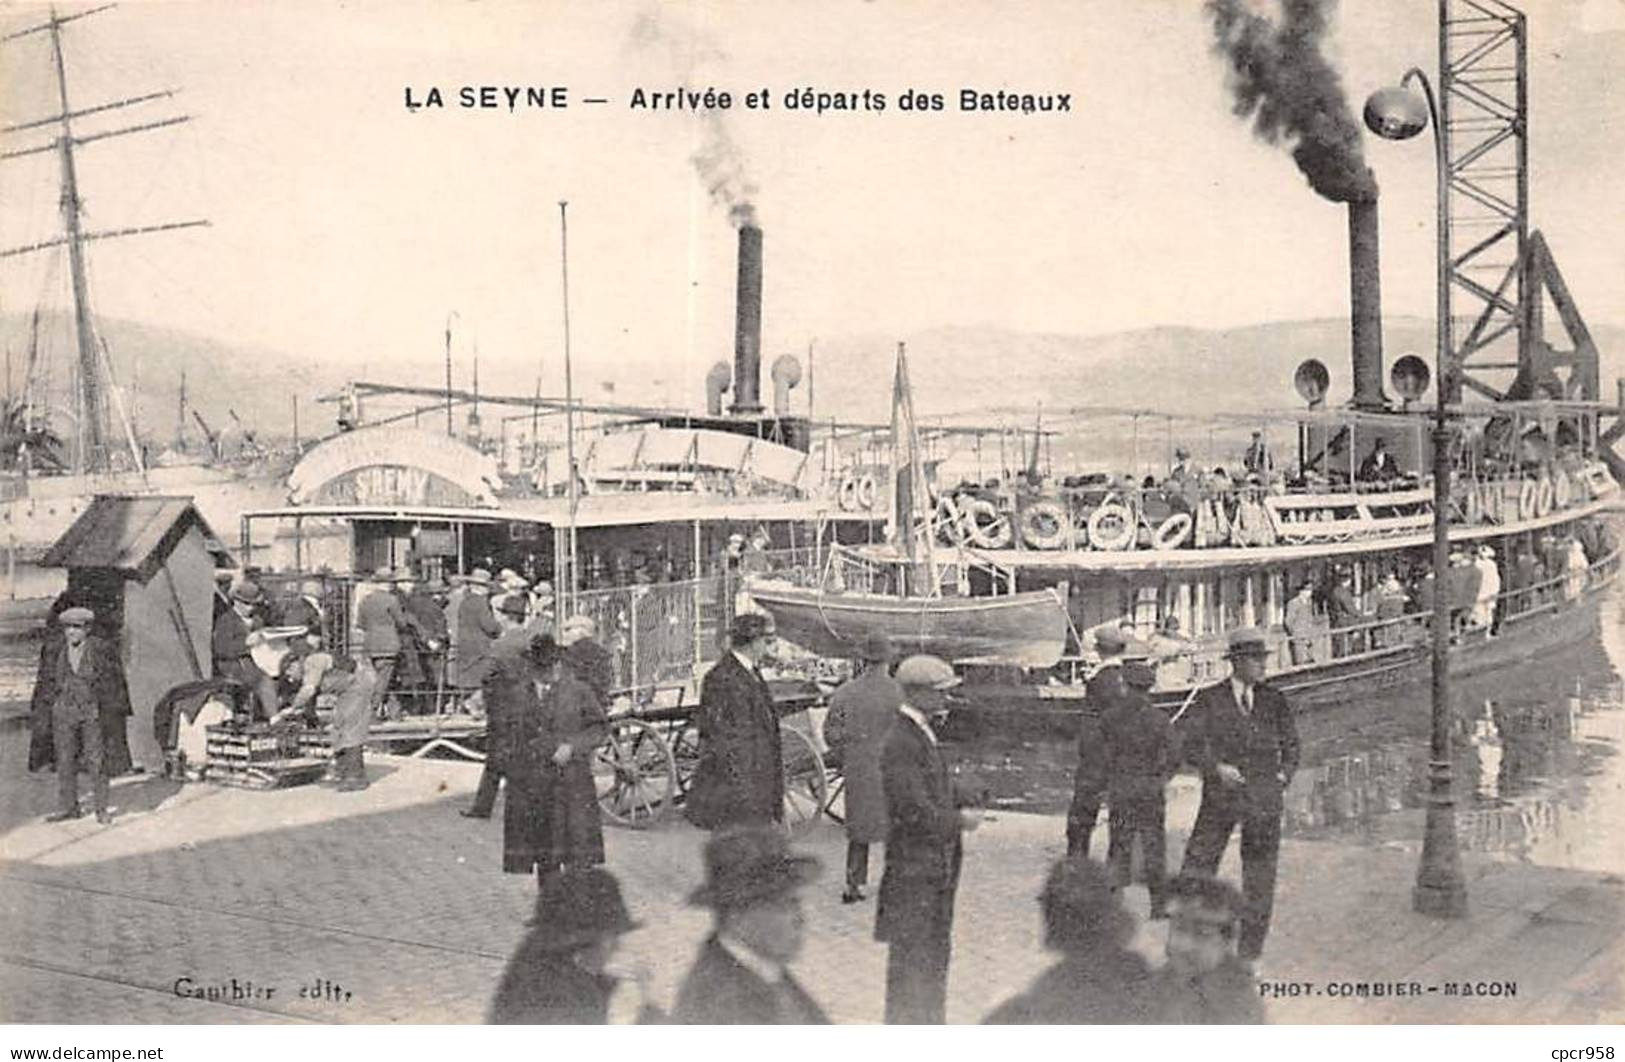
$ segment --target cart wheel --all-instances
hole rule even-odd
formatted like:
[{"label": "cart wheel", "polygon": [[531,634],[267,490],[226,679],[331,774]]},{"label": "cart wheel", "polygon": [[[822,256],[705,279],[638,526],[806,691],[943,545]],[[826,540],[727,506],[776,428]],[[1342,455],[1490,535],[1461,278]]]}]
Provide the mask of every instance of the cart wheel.
[{"label": "cart wheel", "polygon": [[811,828],[823,814],[828,802],[828,781],[825,763],[812,738],[800,729],[789,725],[781,725],[780,731],[785,783],[784,822],[793,833],[800,834]]},{"label": "cart wheel", "polygon": [[616,823],[634,828],[645,828],[660,820],[674,801],[677,791],[676,765],[670,749],[656,728],[641,720],[631,718],[612,721],[609,738],[594,751],[592,769],[598,803],[602,813]]},{"label": "cart wheel", "polygon": [[699,730],[697,724],[685,721],[678,723],[666,732],[676,768],[676,794],[680,797],[687,795],[700,761]]}]

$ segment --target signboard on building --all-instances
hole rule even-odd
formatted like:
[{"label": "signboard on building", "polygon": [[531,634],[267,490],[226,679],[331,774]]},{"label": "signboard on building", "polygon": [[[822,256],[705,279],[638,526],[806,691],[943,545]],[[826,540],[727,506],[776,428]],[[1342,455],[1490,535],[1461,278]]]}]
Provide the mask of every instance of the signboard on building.
[{"label": "signboard on building", "polygon": [[290,499],[294,505],[383,505],[466,507],[494,505],[494,492],[501,479],[495,459],[445,435],[410,427],[388,426],[358,429],[327,440],[310,451],[293,470],[289,477]]}]

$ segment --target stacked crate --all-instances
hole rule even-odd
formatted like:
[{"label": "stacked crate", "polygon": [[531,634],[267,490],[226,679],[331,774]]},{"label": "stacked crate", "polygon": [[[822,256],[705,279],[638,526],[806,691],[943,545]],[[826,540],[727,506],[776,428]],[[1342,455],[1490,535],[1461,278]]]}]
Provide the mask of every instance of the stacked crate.
[{"label": "stacked crate", "polygon": [[207,728],[205,779],[219,784],[256,789],[270,789],[311,783],[319,779],[326,771],[328,760],[304,746],[305,735],[298,731],[274,730],[264,723],[244,724],[228,723]]}]

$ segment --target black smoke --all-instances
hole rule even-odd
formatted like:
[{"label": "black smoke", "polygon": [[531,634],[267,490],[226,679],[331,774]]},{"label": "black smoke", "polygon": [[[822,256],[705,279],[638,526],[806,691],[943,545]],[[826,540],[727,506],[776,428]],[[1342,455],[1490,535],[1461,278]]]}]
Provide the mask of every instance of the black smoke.
[{"label": "black smoke", "polygon": [[1205,5],[1215,32],[1215,51],[1227,61],[1236,116],[1252,119],[1255,134],[1270,144],[1289,144],[1294,159],[1316,193],[1337,203],[1373,200],[1378,193],[1375,178],[1364,162],[1360,127],[1344,94],[1340,77],[1320,50],[1336,0],[1279,0],[1279,21],[1253,10],[1257,0],[1207,0]]}]

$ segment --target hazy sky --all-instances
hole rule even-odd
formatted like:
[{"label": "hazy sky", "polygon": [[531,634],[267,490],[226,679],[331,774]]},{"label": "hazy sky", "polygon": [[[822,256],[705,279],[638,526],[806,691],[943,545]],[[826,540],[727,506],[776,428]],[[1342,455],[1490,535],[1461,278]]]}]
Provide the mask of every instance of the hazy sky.
[{"label": "hazy sky", "polygon": [[[95,244],[91,273],[98,312],[255,344],[381,377],[401,362],[434,359],[448,311],[457,310],[459,358],[477,335],[484,389],[531,390],[540,358],[552,393],[561,390],[558,199],[569,199],[573,340],[583,380],[617,379],[620,397],[660,397],[650,380],[673,380],[692,399],[707,363],[731,353],[735,241],[725,211],[711,202],[692,162],[717,130],[696,113],[629,110],[633,89],[726,88],[735,104],[721,121],[766,233],[765,355],[804,350],[813,338],[863,332],[903,338],[942,324],[1087,334],[1156,325],[1220,326],[1347,313],[1345,211],[1312,195],[1284,150],[1257,142],[1234,116],[1197,0],[976,3],[826,2],[681,3],[125,2],[64,31],[74,107],[175,87],[180,97],[83,120],[84,133],[189,112],[190,125],[87,145],[79,155],[88,228],[99,229],[207,216],[212,228]],[[1532,206],[1585,313],[1598,320],[1625,321],[1625,222],[1617,168],[1625,157],[1625,0],[1530,0]],[[1426,137],[1397,145],[1367,138],[1366,155],[1381,182],[1385,311],[1432,314],[1432,152]],[[1410,66],[1435,63],[1434,4],[1417,0],[1360,0],[1343,5],[1327,46],[1355,104]],[[0,244],[49,236],[57,224],[55,156],[0,164]],[[0,118],[7,124],[52,111],[46,36],[0,47]],[[566,86],[569,109],[471,110],[456,105],[461,85]],[[39,259],[0,261],[0,312],[19,313],[66,283]],[[1071,95],[1070,113],[961,114],[962,88]],[[884,113],[786,111],[782,96],[796,88],[886,94]],[[904,114],[896,100],[908,88],[944,94],[944,113]],[[445,109],[408,112],[402,93],[434,87],[446,95]],[[40,10],[12,3],[0,9],[6,31],[29,24]],[[772,110],[745,110],[744,94],[766,87]]]}]

